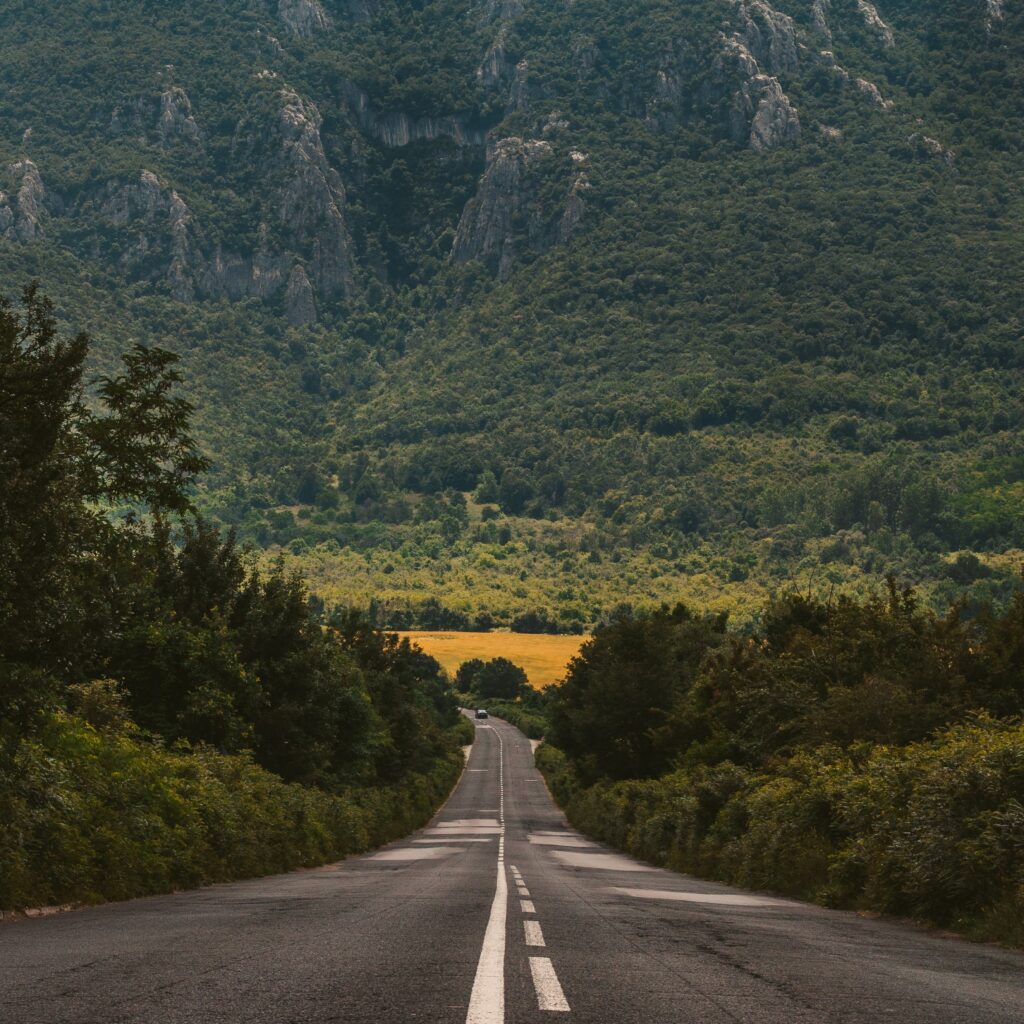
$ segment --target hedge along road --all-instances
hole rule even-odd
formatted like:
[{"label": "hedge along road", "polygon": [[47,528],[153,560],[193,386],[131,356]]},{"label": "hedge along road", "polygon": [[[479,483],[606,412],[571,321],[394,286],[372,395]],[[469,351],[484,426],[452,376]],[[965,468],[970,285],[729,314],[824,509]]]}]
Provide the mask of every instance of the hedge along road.
[{"label": "hedge along road", "polygon": [[0,925],[0,1019],[18,1024],[232,1022],[442,1022],[484,1024],[562,1019],[613,1024],[868,1022],[891,1019],[902,1024],[1020,1022],[1024,1005],[1024,956],[894,924],[741,891],[648,867],[588,841],[568,828],[535,770],[529,741],[508,724],[493,719],[480,724],[466,772],[448,803],[426,829],[375,853],[320,869]]}]

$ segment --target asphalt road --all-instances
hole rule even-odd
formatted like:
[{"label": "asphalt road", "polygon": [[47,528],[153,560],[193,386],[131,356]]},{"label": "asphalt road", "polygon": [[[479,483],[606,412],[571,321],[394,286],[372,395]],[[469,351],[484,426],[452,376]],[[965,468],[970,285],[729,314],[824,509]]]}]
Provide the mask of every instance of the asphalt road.
[{"label": "asphalt road", "polygon": [[901,1024],[1020,1024],[1024,1019],[1024,956],[934,935],[904,926],[757,895],[647,867],[588,841],[568,828],[533,765],[531,745],[516,729],[495,720],[481,725],[463,780],[430,827],[379,852],[320,869],[0,925],[0,1020],[5,1024],[117,1024],[383,1022],[427,1021],[478,1024],[572,1020],[610,1024],[793,1024],[897,1021]]}]

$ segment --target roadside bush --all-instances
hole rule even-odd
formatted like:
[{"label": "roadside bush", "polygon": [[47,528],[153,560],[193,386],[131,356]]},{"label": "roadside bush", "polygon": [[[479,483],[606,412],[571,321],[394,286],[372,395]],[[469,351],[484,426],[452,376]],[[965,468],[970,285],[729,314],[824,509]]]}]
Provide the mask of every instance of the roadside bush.
[{"label": "roadside bush", "polygon": [[454,753],[438,759],[430,773],[410,776],[399,786],[357,790],[336,794],[285,782],[255,764],[248,755],[226,755],[181,743],[169,749],[145,739],[129,722],[98,729],[78,716],[58,713],[46,718],[32,738],[6,739],[0,749],[0,908],[122,899],[311,866],[348,856],[400,836],[426,821],[449,792],[459,774],[460,762]]},{"label": "roadside bush", "polygon": [[603,782],[585,788],[564,754],[546,743],[538,752],[537,763],[571,821],[584,832],[648,861],[750,888],[768,890],[833,906],[876,910],[906,916],[980,937],[1024,946],[1024,723],[980,717],[941,731],[933,739],[904,746],[863,746],[845,751],[833,745],[799,753],[773,770],[754,774],[727,763],[672,773],[657,780]]}]

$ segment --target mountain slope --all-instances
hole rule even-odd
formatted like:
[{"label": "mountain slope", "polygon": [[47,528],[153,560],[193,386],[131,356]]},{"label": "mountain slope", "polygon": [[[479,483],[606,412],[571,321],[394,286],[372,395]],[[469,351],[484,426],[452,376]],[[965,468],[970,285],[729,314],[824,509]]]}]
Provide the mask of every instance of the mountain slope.
[{"label": "mountain slope", "polygon": [[970,583],[977,598],[1005,593],[1024,537],[1020,293],[1024,253],[1020,164],[1024,125],[1020,7],[1011,0],[973,3],[847,0],[647,0],[626,6],[605,0],[193,2],[19,5],[0,16],[4,101],[0,116],[0,264],[9,290],[34,273],[60,296],[69,319],[95,325],[110,351],[141,335],[183,349],[214,467],[203,502],[261,544],[285,544],[319,574],[328,601],[382,597],[399,606],[428,588],[454,607],[503,615],[545,604],[564,625],[590,623],[615,601],[714,596],[742,610],[787,576],[803,585],[864,584],[892,571],[935,592]]}]

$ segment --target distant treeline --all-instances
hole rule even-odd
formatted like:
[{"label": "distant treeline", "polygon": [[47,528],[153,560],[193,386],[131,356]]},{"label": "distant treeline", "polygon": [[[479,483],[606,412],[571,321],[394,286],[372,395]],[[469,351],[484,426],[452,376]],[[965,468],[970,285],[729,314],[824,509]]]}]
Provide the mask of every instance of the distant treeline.
[{"label": "distant treeline", "polygon": [[[382,629],[405,631],[410,630],[434,631],[438,630],[488,632],[496,628],[508,627],[512,632],[527,634],[581,634],[584,628],[580,622],[562,622],[553,617],[547,609],[527,610],[502,619],[486,611],[472,615],[446,606],[434,597],[417,603],[371,601],[365,613],[372,624]],[[342,608],[329,614],[328,621],[332,624],[343,621],[348,612]]]},{"label": "distant treeline", "polygon": [[591,834],[653,862],[757,889],[767,889],[835,906],[871,908],[1018,944],[1024,940],[1024,594],[1019,591],[1007,610],[966,617],[957,606],[941,617],[919,608],[913,593],[890,584],[888,591],[866,601],[788,595],[770,603],[754,636],[730,633],[724,616],[700,614],[682,606],[611,623],[586,644],[547,708],[550,727],[540,761],[553,789],[575,824]]},{"label": "distant treeline", "polygon": [[205,464],[189,434],[190,407],[174,394],[179,381],[173,354],[139,345],[126,355],[121,373],[101,379],[87,395],[81,374],[89,339],[60,337],[48,301],[29,288],[20,308],[0,304],[0,909],[47,902],[115,898],[284,868],[349,853],[402,832],[426,819],[458,776],[457,707],[437,662],[351,613],[328,633],[321,628],[301,580],[278,567],[262,572],[251,555],[192,514],[187,488]]}]

